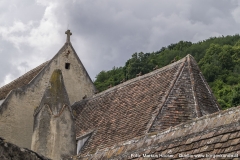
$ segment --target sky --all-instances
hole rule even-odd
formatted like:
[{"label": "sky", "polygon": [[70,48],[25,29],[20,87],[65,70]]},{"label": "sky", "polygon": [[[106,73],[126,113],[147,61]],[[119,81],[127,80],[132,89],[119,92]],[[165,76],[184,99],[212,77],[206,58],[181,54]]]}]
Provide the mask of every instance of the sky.
[{"label": "sky", "polygon": [[100,71],[105,70],[111,70],[114,66],[118,67],[123,66],[133,53],[138,52],[150,52],[157,51],[164,47],[182,40],[187,41],[196,42],[201,41],[210,37],[232,35],[240,33],[240,0],[20,0],[0,0],[0,72],[0,87],[10,82],[23,74],[53,57],[65,43],[66,39],[65,30],[70,29],[72,33],[71,42],[82,62],[93,80]]}]

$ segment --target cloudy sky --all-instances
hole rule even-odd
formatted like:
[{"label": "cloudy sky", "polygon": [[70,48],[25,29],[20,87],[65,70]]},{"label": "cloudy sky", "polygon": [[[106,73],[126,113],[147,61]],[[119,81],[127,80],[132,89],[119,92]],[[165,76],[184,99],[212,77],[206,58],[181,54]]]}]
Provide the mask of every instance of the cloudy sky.
[{"label": "cloudy sky", "polygon": [[31,69],[52,58],[64,44],[66,39],[65,32],[68,28],[72,31],[71,41],[75,49],[86,68],[92,79],[102,70],[110,70],[114,66],[123,66],[125,62],[129,59],[134,52],[147,52],[158,51],[163,47],[181,40],[197,42],[213,36],[229,35],[233,35],[240,32],[240,0],[20,0],[0,0],[0,65],[0,86],[5,84],[25,73]]}]

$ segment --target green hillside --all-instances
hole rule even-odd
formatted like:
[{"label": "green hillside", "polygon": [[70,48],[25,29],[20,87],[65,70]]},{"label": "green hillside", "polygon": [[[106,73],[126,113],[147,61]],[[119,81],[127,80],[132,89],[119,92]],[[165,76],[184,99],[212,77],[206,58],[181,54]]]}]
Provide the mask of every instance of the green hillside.
[{"label": "green hillside", "polygon": [[166,47],[163,47],[158,51],[150,53],[134,53],[131,58],[127,61],[123,67],[113,67],[113,69],[108,71],[102,71],[97,75],[94,83],[98,90],[102,91],[106,89],[111,85],[114,86],[120,83],[123,79],[128,80],[136,77],[136,74],[140,73],[145,74],[153,71],[153,68],[158,65],[159,69],[160,68],[167,65],[171,63],[171,61],[180,59],[184,57],[188,54],[193,55],[199,66],[207,81],[212,89],[217,100],[223,109],[224,109],[240,105],[240,37],[238,34],[233,36],[219,37],[214,37],[197,43],[193,43],[185,41],[181,41],[175,44],[172,44]]}]

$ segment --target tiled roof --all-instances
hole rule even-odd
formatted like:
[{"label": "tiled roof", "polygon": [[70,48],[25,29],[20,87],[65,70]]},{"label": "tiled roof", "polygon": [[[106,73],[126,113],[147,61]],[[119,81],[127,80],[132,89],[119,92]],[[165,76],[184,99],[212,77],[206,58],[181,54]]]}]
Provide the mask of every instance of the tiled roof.
[{"label": "tiled roof", "polygon": [[0,159],[3,160],[8,160],[12,159],[19,160],[51,160],[33,151],[26,148],[21,148],[11,143],[7,142],[2,138],[0,136]]},{"label": "tiled roof", "polygon": [[90,155],[84,155],[73,158],[76,159],[99,159],[103,160],[107,159],[111,160],[128,159],[143,159],[143,155],[148,155],[156,158],[156,159],[165,157],[172,159],[182,159],[181,156],[185,159],[207,159],[205,158],[214,159],[220,158],[227,159],[223,156],[229,156],[229,159],[239,159],[240,155],[240,105],[239,107],[233,108],[223,111],[201,117],[165,130],[160,132],[149,133],[143,136],[138,137],[131,140],[119,143],[111,147],[100,150],[94,154]]},{"label": "tiled roof", "polygon": [[131,139],[135,137],[142,136],[149,132],[162,130],[179,124],[203,115],[210,114],[219,111],[219,108],[216,102],[195,61],[192,56],[188,55],[188,56],[174,63],[145,75],[141,76],[109,89],[94,96],[76,103],[72,106],[76,119],[76,131],[77,137],[80,137],[91,131],[94,131],[91,137],[86,143],[80,154],[95,153],[97,150],[112,146],[117,143]]},{"label": "tiled roof", "polygon": [[20,77],[9,83],[5,85],[0,88],[0,100],[5,99],[9,92],[14,89],[19,88],[29,83],[41,70],[48,62],[48,61],[44,63],[29,71]]}]

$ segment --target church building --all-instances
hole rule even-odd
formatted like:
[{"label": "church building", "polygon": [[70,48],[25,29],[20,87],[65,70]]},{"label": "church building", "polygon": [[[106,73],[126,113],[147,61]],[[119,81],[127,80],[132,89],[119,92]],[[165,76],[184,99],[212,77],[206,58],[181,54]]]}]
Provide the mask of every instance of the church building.
[{"label": "church building", "polygon": [[195,60],[190,54],[180,60],[146,74],[127,81],[96,94],[96,89],[87,72],[76,53],[70,41],[71,33],[68,29],[66,43],[53,58],[6,85],[0,88],[0,138],[0,159],[10,156],[15,158],[22,157],[34,159],[52,159],[56,160],[63,159],[73,160],[82,159],[153,159],[160,159],[165,158],[174,159],[183,158],[190,159],[197,155],[205,156],[201,158],[214,158],[206,156],[226,155],[236,159],[240,153],[240,107],[222,111]]},{"label": "church building", "polygon": [[50,60],[44,63],[32,70],[26,73],[20,77],[6,85],[0,88],[0,104],[1,102],[0,111],[0,137],[4,137],[8,141],[17,145],[21,147],[31,148],[31,143],[33,131],[34,110],[39,106],[44,93],[49,84],[49,81],[54,70],[59,69],[61,70],[64,82],[69,99],[70,104],[80,100],[85,96],[89,97],[93,95],[95,91],[95,87],[85,68],[79,58],[72,45],[70,41],[70,37],[72,33],[68,30],[66,31],[67,37],[66,42],[63,46],[54,57]]}]

